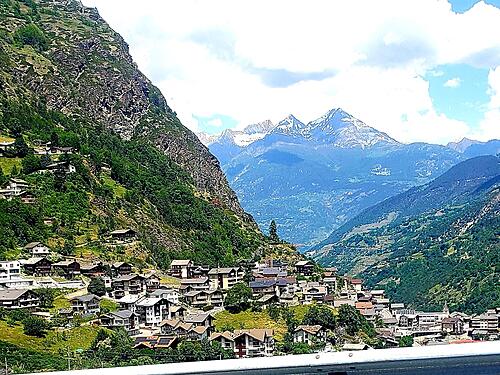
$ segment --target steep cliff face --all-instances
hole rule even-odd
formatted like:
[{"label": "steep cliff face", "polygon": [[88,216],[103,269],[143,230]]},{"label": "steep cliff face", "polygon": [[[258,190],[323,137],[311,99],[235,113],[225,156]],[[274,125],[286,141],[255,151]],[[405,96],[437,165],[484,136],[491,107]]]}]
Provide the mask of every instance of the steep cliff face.
[{"label": "steep cliff face", "polygon": [[160,92],[138,69],[129,53],[127,43],[99,15],[96,9],[87,8],[75,0],[54,0],[48,1],[5,2],[2,6],[2,38],[6,40],[16,36],[16,30],[34,23],[46,37],[46,45],[41,48],[13,43],[2,43],[2,51],[8,62],[2,66],[3,89],[10,98],[41,97],[46,103],[48,108],[58,110],[72,117],[82,117],[113,131],[124,139],[146,139],[155,145],[173,160],[189,172],[198,190],[232,211],[245,221],[251,224],[254,220],[240,208],[236,195],[229,186],[216,158],[202,145],[194,134],[182,125]]}]

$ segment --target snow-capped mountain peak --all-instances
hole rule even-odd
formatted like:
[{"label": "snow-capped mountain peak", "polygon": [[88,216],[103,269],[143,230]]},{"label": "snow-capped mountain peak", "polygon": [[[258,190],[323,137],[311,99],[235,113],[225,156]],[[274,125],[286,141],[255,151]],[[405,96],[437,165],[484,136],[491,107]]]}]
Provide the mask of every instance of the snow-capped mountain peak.
[{"label": "snow-capped mountain peak", "polygon": [[307,129],[313,139],[320,143],[327,143],[336,147],[347,148],[367,148],[375,145],[379,143],[392,144],[398,144],[398,142],[383,132],[377,130],[365,124],[365,123],[351,115],[340,108],[336,108],[329,111],[319,118],[307,124]]},{"label": "snow-capped mountain peak", "polygon": [[290,135],[294,135],[307,136],[305,130],[305,124],[299,120],[293,115],[291,114],[279,122],[275,128],[274,127],[273,133],[276,133]]},{"label": "snow-capped mountain peak", "polygon": [[264,121],[246,126],[243,130],[243,133],[251,135],[251,134],[262,133],[266,134],[270,132],[276,125],[270,120],[269,119]]}]

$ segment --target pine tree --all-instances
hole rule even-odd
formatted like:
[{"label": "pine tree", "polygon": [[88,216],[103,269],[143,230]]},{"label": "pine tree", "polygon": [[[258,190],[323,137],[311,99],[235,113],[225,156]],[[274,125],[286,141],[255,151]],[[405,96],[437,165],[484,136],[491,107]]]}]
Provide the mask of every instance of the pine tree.
[{"label": "pine tree", "polygon": [[269,231],[269,237],[270,241],[275,242],[279,242],[279,238],[277,232],[277,226],[275,220],[272,220],[270,224]]}]

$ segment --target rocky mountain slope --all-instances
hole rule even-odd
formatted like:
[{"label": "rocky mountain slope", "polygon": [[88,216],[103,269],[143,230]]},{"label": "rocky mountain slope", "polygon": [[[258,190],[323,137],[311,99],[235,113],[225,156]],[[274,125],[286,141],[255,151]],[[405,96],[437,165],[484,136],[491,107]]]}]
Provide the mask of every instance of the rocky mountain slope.
[{"label": "rocky mountain slope", "polygon": [[273,218],[277,221],[280,232],[285,239],[298,244],[312,245],[323,240],[334,230],[363,210],[389,197],[404,191],[411,187],[425,183],[438,176],[453,165],[464,159],[464,155],[447,147],[421,143],[401,144],[386,134],[367,125],[341,109],[333,109],[318,119],[305,124],[291,115],[281,121],[262,138],[244,147],[236,145],[228,138],[223,142],[209,144],[210,150],[218,157],[233,189],[237,192],[244,208],[253,215],[260,226],[265,230]]},{"label": "rocky mountain slope", "polygon": [[461,153],[467,157],[472,157],[489,154],[494,155],[500,154],[500,140],[496,139],[491,140],[486,142],[482,142],[465,138],[458,142],[452,142],[448,143],[448,147],[457,151]]},{"label": "rocky mountain slope", "polygon": [[325,241],[309,253],[322,263],[335,265],[345,272],[360,274],[370,286],[384,285],[394,298],[419,307],[436,308],[446,301],[453,307],[467,311],[483,310],[500,302],[499,271],[500,255],[500,158],[493,156],[481,156],[461,162],[442,175],[429,183],[392,197],[364,211],[338,229]]},{"label": "rocky mountain slope", "polygon": [[[2,219],[6,224],[1,248],[3,257],[17,246],[31,240],[47,240],[61,245],[74,243],[67,249],[99,253],[103,232],[125,226],[136,228],[147,252],[136,251],[136,255],[165,264],[171,256],[188,255],[208,263],[230,263],[241,257],[249,257],[264,241],[252,218],[242,209],[234,192],[229,186],[217,160],[192,132],[182,125],[159,91],[137,68],[129,53],[127,44],[99,15],[96,9],[86,8],[75,0],[33,1],[4,0],[0,2],[0,134],[3,140],[17,139],[14,148],[0,157],[4,175],[26,179],[37,202],[29,207],[16,200],[2,202]],[[53,146],[72,146],[73,155],[51,156],[53,161],[65,157],[77,166],[77,173],[54,179],[50,174],[34,173],[49,162],[46,157],[32,154],[37,147],[49,143]],[[49,229],[39,223],[45,216],[54,217],[57,224]],[[8,212],[15,206],[24,213],[15,218],[19,223],[16,227]],[[103,174],[103,165],[112,170]],[[72,198],[76,199],[74,207],[70,207]],[[30,227],[27,220],[35,220]]]}]

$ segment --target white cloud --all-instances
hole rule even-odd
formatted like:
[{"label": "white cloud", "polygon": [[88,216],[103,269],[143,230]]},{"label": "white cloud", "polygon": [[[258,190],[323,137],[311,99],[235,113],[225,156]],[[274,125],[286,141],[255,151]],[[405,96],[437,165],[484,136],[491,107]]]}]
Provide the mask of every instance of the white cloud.
[{"label": "white cloud", "polygon": [[[197,131],[198,125],[195,116],[209,117],[219,114],[235,118],[240,126],[270,118],[276,122],[291,112],[304,121],[310,121],[332,107],[341,106],[364,121],[403,141],[431,141],[444,143],[455,136],[463,136],[474,131],[465,124],[436,113],[429,95],[428,84],[422,76],[429,71],[439,74],[435,67],[442,64],[468,62],[476,64],[484,60],[477,57],[500,50],[500,10],[481,1],[465,14],[455,14],[446,0],[403,1],[399,0],[363,1],[296,0],[252,1],[214,0],[210,1],[190,0],[161,1],[157,0],[84,0],[84,4],[97,6],[102,16],[125,38],[138,65],[160,88],[185,125]],[[331,72],[328,78],[298,82],[287,87],[271,87],[263,83],[263,72],[278,80],[297,74]],[[218,37],[209,34],[216,29]]]},{"label": "white cloud", "polygon": [[500,66],[490,70],[488,77],[490,99],[487,110],[484,115],[484,119],[480,123],[478,129],[475,129],[470,135],[476,139],[485,141],[491,139],[500,139]]},{"label": "white cloud", "polygon": [[221,127],[223,124],[221,119],[219,118],[215,118],[213,119],[208,121],[207,124],[210,126],[217,127]]},{"label": "white cloud", "polygon": [[453,88],[457,88],[460,86],[461,82],[460,78],[458,77],[456,77],[448,80],[444,83],[444,87]]}]

